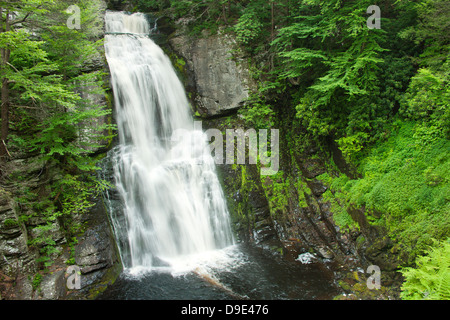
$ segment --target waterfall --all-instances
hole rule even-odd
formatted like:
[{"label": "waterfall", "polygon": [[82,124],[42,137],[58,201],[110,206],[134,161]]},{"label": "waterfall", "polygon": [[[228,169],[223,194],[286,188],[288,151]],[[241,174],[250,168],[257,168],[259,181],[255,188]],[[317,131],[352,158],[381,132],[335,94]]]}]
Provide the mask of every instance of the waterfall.
[{"label": "waterfall", "polygon": [[170,265],[174,259],[210,252],[230,246],[234,242],[230,226],[229,215],[223,193],[216,172],[214,160],[209,152],[209,147],[203,133],[194,130],[194,125],[185,91],[174,70],[170,60],[163,51],[149,36],[151,32],[146,16],[139,13],[131,14],[107,11],[105,19],[106,25],[105,50],[110,72],[115,102],[120,144],[114,150],[115,175],[116,185],[123,202],[123,216],[112,215],[113,223],[116,227],[117,237],[125,237],[124,245],[120,249],[124,266],[128,268],[151,268]]}]

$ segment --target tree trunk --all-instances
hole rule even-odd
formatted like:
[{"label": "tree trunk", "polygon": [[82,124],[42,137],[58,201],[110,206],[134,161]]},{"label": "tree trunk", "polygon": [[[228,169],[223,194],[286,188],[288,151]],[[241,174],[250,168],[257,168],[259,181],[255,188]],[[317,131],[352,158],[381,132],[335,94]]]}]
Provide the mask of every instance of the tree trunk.
[{"label": "tree trunk", "polygon": [[8,134],[9,124],[9,103],[10,105],[9,96],[9,81],[5,77],[2,81],[1,96],[1,115],[0,146],[0,158],[5,157],[8,153],[6,146]]},{"label": "tree trunk", "polygon": [[272,1],[271,4],[271,41],[275,40],[274,39],[275,29],[275,14],[274,1]]},{"label": "tree trunk", "polygon": [[[271,3],[271,37],[270,41],[272,42],[275,38],[275,5],[274,0],[272,0]],[[269,66],[271,72],[274,68],[274,55],[275,55],[272,49],[270,49],[271,52],[269,58]]]},{"label": "tree trunk", "polygon": [[[10,79],[6,78],[1,79],[2,84],[1,91],[1,117],[0,140],[0,162],[7,154],[8,156],[8,151],[6,145],[8,136],[9,124],[9,107],[10,103],[9,88],[9,80]],[[1,48],[1,54],[0,69],[4,75],[4,70],[8,69],[8,64],[10,56],[10,49],[6,48]],[[7,32],[10,30],[9,17],[9,13],[10,12],[6,11],[5,22],[2,21],[2,28],[1,32]],[[0,10],[2,14],[4,10]],[[0,18],[2,18],[2,16],[0,13]]]}]

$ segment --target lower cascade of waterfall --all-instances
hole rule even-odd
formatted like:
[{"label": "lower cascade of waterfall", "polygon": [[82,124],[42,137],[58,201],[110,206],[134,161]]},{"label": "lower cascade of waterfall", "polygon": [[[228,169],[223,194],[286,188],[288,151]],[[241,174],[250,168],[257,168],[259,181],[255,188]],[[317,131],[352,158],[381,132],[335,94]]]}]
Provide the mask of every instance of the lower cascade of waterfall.
[{"label": "lower cascade of waterfall", "polygon": [[224,262],[227,254],[222,250],[234,244],[226,202],[215,170],[215,164],[203,133],[195,130],[184,88],[178,78],[169,59],[162,50],[150,37],[151,29],[145,15],[139,13],[131,14],[107,11],[105,19],[106,23],[105,52],[110,70],[115,102],[120,143],[112,152],[117,187],[123,203],[123,213],[111,213],[112,225],[117,237],[124,267],[135,272],[142,270],[195,270],[204,262],[211,260]]}]

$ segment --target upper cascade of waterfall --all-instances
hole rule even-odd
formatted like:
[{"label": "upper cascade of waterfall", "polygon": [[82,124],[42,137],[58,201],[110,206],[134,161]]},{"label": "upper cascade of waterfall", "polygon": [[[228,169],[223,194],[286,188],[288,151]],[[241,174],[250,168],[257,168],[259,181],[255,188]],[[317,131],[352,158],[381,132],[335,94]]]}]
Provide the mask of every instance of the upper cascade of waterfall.
[{"label": "upper cascade of waterfall", "polygon": [[112,33],[110,34],[118,33],[122,33],[139,34],[146,35],[150,33],[150,28],[145,15],[141,13],[136,13],[132,15],[128,15],[121,12],[112,12],[108,11],[106,17],[105,22],[106,33]]},{"label": "upper cascade of waterfall", "polygon": [[116,236],[120,238],[122,259],[126,268],[148,268],[178,264],[183,257],[202,254],[231,245],[233,241],[228,212],[222,189],[216,174],[214,161],[211,155],[203,133],[193,130],[193,121],[185,91],[170,61],[161,48],[148,37],[134,35],[149,32],[149,25],[144,15],[137,13],[132,15],[120,12],[106,12],[106,25],[105,50],[110,70],[116,110],[120,144],[114,151],[116,185],[123,199],[124,219],[115,217]]},{"label": "upper cascade of waterfall", "polygon": [[[148,37],[137,37],[130,35],[130,31],[139,32],[149,30],[148,23],[144,15],[140,13],[130,15],[120,12],[107,12],[105,20],[106,20],[107,31],[115,31],[105,36],[105,51],[110,69],[113,88],[118,113],[124,111],[123,117],[118,117],[119,127],[119,133],[122,141],[130,141],[143,152],[148,151],[150,145],[160,144],[169,141],[174,130],[182,128],[192,128],[193,122],[189,113],[189,104],[184,89],[175,72],[170,60],[160,47]],[[152,155],[156,154],[155,150],[151,150]]]}]

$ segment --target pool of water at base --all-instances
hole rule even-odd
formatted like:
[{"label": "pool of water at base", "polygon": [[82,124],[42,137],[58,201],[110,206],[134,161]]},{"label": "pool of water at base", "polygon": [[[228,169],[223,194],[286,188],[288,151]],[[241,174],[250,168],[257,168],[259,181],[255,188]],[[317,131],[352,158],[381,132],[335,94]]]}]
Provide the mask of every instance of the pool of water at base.
[{"label": "pool of water at base", "polygon": [[216,263],[211,266],[205,265],[186,272],[170,272],[166,269],[157,269],[135,275],[126,270],[121,274],[114,284],[98,297],[99,300],[235,300],[239,299],[260,300],[328,300],[341,293],[334,281],[334,273],[330,267],[316,260],[306,264],[274,254],[267,250],[248,245],[237,245],[227,251],[228,259],[222,266]]}]

